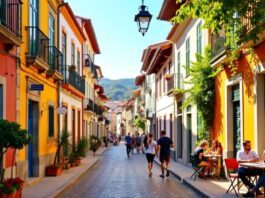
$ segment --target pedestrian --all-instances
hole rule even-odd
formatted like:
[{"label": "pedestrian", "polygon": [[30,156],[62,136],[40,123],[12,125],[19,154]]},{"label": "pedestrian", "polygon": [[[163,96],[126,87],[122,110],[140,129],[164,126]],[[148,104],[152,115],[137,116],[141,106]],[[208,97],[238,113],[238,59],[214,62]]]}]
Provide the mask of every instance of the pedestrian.
[{"label": "pedestrian", "polygon": [[144,134],[144,141],[143,139],[144,150],[146,150],[148,146],[148,135]]},{"label": "pedestrian", "polygon": [[171,139],[170,138],[166,136],[166,131],[162,130],[161,132],[161,136],[162,136],[158,141],[157,146],[158,144],[157,151],[160,151],[159,159],[161,163],[161,170],[162,174],[159,176],[162,178],[164,178],[165,165],[166,165],[166,169],[167,173],[166,172],[166,177],[169,177],[170,161],[170,147],[173,147],[173,143]]},{"label": "pedestrian", "polygon": [[136,140],[135,135],[132,135],[132,141],[131,152],[133,155],[134,152],[135,147],[136,149]]},{"label": "pedestrian", "polygon": [[136,146],[137,154],[139,154],[142,143],[142,140],[139,134],[139,132],[136,137]]},{"label": "pedestrian", "polygon": [[130,133],[128,133],[128,134],[125,138],[126,149],[128,158],[130,158],[131,149],[132,145],[132,136],[131,138]]},{"label": "pedestrian", "polygon": [[149,134],[148,143],[148,147],[146,151],[146,156],[148,164],[149,176],[150,178],[152,175],[153,162],[156,154],[157,148],[156,150],[157,144],[157,142],[153,140],[153,134]]}]

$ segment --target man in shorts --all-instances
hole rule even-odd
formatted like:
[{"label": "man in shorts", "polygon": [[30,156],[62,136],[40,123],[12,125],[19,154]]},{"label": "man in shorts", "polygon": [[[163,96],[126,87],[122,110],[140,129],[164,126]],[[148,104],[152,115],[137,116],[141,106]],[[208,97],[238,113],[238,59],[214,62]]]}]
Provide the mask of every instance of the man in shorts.
[{"label": "man in shorts", "polygon": [[170,138],[166,136],[166,131],[162,130],[161,133],[161,137],[158,141],[157,145],[159,146],[157,147],[158,151],[160,151],[159,159],[161,163],[161,167],[162,175],[161,173],[160,177],[163,178],[165,177],[164,175],[165,165],[166,163],[166,171],[167,169],[166,177],[167,177],[169,177],[170,159],[170,147],[173,147],[173,143],[171,139]]}]

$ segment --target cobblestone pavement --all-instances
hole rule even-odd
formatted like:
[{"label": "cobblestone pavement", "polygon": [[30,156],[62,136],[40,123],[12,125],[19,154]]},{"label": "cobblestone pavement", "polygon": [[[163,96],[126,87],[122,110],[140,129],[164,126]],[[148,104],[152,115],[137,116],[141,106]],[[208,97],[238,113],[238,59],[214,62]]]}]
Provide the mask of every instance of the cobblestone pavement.
[{"label": "cobblestone pavement", "polygon": [[85,197],[90,198],[171,198],[175,197],[185,198],[198,197],[197,195],[171,176],[169,178],[163,179],[159,177],[160,173],[160,169],[158,165],[154,164],[153,177],[151,178],[148,177],[147,163],[144,154],[133,154],[129,160],[126,155],[125,146],[121,144],[120,146],[114,146],[104,153],[100,161],[87,175],[82,178],[70,189],[61,196],[65,198]]}]

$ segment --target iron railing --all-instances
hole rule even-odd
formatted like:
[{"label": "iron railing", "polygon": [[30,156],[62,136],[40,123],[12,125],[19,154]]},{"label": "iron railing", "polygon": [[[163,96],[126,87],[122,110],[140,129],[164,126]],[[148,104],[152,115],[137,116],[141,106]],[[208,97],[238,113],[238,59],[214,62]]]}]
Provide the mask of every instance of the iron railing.
[{"label": "iron railing", "polygon": [[62,66],[61,68],[61,72],[63,75],[64,79],[64,83],[67,83],[71,85],[81,92],[84,93],[85,93],[85,79],[78,73],[75,70],[68,66]]},{"label": "iron railing", "polygon": [[88,67],[90,67],[92,72],[94,76],[94,78],[98,79],[96,78],[98,78],[96,68],[94,64],[92,59],[89,54],[84,54],[83,57],[85,66]]},{"label": "iron railing", "polygon": [[86,98],[85,100],[84,98],[84,109],[86,110],[93,111],[94,109],[94,102],[90,99]]},{"label": "iron railing", "polygon": [[28,30],[28,39],[29,43],[27,57],[33,58],[37,58],[38,57],[42,59],[47,63],[49,63],[49,50],[47,47],[49,44],[49,38],[37,27],[33,26],[29,26],[25,28]]},{"label": "iron railing", "polygon": [[49,56],[49,63],[50,69],[56,71],[60,72],[61,70],[61,68],[63,60],[63,54],[54,46],[48,46]]},{"label": "iron railing", "polygon": [[21,38],[21,34],[22,18],[21,16],[22,12],[22,1],[20,0],[0,0],[0,26],[3,26],[16,36],[16,37]]}]

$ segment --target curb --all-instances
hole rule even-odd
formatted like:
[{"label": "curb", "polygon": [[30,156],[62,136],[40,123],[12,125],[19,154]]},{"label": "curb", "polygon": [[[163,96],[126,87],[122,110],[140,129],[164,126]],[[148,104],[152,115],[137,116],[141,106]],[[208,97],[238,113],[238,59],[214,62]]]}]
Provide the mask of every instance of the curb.
[{"label": "curb", "polygon": [[52,197],[56,197],[57,198],[61,197],[61,195],[65,192],[71,187],[75,184],[84,176],[93,168],[99,163],[99,157],[96,161],[83,172],[75,178],[74,178],[70,181],[64,186],[52,195]]},{"label": "curb", "polygon": [[[211,198],[212,196],[202,191],[197,187],[195,186],[197,185],[194,185],[188,182],[189,181],[185,178],[182,178],[182,177],[171,170],[170,171],[170,172],[176,179],[180,181],[180,183],[186,186],[193,191],[199,195],[200,197],[205,198]],[[156,164],[160,166],[161,163],[159,162],[155,159],[154,161]]]}]

